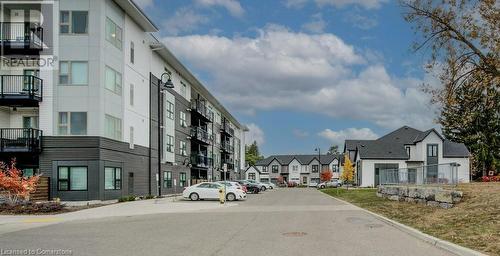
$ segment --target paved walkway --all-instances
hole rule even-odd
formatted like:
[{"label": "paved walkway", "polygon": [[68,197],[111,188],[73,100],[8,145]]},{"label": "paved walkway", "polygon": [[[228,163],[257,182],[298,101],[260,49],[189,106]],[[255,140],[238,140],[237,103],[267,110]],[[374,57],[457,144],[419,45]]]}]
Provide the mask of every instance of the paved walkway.
[{"label": "paved walkway", "polygon": [[[215,202],[191,202],[169,203],[174,207],[208,207],[203,209],[135,216],[119,213],[121,217],[106,217],[81,219],[0,235],[0,249],[23,249],[27,248],[64,249],[71,250],[73,255],[244,255],[326,255],[419,255],[426,256],[450,254],[388,225],[360,209],[330,197],[314,189],[289,188],[249,196],[248,200],[232,207],[221,207]],[[143,209],[135,209],[141,202],[129,204],[130,212],[140,213]],[[145,205],[146,209],[155,209],[154,205]]]}]

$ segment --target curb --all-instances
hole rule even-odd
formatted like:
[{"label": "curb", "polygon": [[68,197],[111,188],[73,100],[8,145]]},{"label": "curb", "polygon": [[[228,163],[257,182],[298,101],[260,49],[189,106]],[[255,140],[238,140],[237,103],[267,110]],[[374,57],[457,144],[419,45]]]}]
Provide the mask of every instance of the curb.
[{"label": "curb", "polygon": [[344,200],[331,196],[335,199],[355,207],[374,216],[380,220],[391,226],[412,236],[425,242],[459,256],[487,256],[487,255],[477,251],[455,244],[435,237],[424,233],[416,229],[400,223],[370,211],[362,208]]}]

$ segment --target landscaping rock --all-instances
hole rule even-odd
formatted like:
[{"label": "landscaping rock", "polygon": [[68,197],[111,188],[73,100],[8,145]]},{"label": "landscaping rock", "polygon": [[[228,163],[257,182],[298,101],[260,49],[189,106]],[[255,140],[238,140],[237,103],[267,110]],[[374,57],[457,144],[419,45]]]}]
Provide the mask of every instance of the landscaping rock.
[{"label": "landscaping rock", "polygon": [[415,199],[410,197],[406,197],[405,200],[405,202],[412,203],[416,203],[416,200]]},{"label": "landscaping rock", "polygon": [[416,197],[415,202],[417,202],[419,204],[426,204],[426,200],[425,199],[417,198]]},{"label": "landscaping rock", "polygon": [[400,197],[399,199],[399,196],[395,195],[392,195],[388,197],[389,200],[398,201],[399,201]]},{"label": "landscaping rock", "polygon": [[430,206],[435,207],[439,207],[440,205],[440,203],[435,201],[427,201],[427,205]]},{"label": "landscaping rock", "polygon": [[452,191],[452,197],[453,203],[456,203],[460,202],[463,196],[463,192],[459,191]]},{"label": "landscaping rock", "polygon": [[442,190],[440,191],[438,191],[435,195],[435,201],[447,203],[453,203],[453,200],[452,191]]},{"label": "landscaping rock", "polygon": [[420,198],[420,196],[419,191],[417,187],[409,187],[408,190],[408,197],[415,198]]},{"label": "landscaping rock", "polygon": [[383,194],[379,192],[378,192],[375,194],[379,197],[384,197],[384,194]]},{"label": "landscaping rock", "polygon": [[407,197],[408,195],[408,187],[399,187],[398,194],[401,197]]},{"label": "landscaping rock", "polygon": [[439,206],[443,208],[448,209],[453,207],[453,204],[447,203],[439,203]]}]

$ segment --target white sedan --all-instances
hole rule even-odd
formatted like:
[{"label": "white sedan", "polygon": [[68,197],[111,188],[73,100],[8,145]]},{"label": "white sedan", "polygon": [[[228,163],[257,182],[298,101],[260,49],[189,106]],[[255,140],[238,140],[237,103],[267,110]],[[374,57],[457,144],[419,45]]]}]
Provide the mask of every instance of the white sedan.
[{"label": "white sedan", "polygon": [[[185,188],[183,192],[183,198],[188,199],[195,201],[202,199],[219,199],[219,191],[225,187],[219,183],[211,182],[204,182]],[[235,187],[231,187],[227,186],[226,189],[226,198],[228,201],[241,200],[246,200],[246,193],[242,190]]]}]

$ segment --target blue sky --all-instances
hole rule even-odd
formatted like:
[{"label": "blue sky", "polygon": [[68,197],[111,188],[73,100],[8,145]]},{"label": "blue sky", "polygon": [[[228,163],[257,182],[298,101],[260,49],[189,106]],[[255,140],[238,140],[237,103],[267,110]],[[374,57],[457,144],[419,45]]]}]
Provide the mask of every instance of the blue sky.
[{"label": "blue sky", "polygon": [[421,53],[416,54],[411,51],[411,45],[416,38],[410,25],[404,21],[401,8],[392,0],[182,0],[136,0],[160,28],[159,37],[173,52],[238,119],[250,128],[248,140],[257,140],[263,154],[312,153],[318,145],[325,151],[331,144],[343,145],[344,138],[361,139],[373,139],[405,124],[422,129],[434,127],[435,108],[429,105],[429,97],[420,90],[421,83],[437,84],[435,78],[424,73],[423,66],[426,56]]}]

